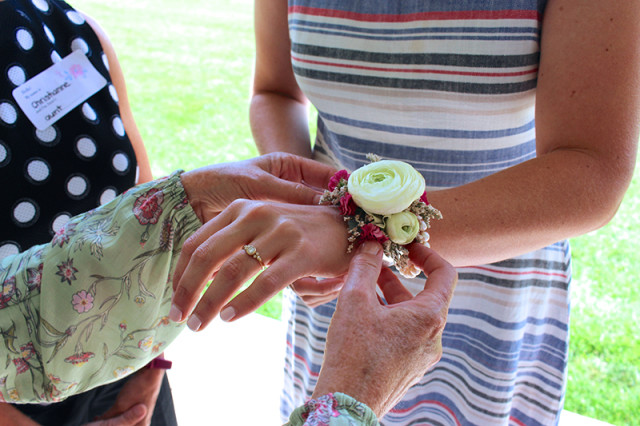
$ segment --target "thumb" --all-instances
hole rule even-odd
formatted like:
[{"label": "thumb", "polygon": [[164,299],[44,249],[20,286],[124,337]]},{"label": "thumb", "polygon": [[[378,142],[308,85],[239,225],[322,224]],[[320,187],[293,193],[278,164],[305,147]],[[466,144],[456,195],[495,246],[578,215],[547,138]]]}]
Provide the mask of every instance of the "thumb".
[{"label": "thumb", "polygon": [[135,425],[141,421],[146,417],[147,413],[147,409],[146,405],[140,403],[133,406],[118,416],[103,420],[90,423],[86,426],[128,426]]},{"label": "thumb", "polygon": [[348,273],[343,288],[340,293],[340,298],[352,298],[363,299],[370,303],[377,303],[376,287],[382,264],[382,246],[378,243],[374,241],[366,241],[360,245],[351,261]]}]

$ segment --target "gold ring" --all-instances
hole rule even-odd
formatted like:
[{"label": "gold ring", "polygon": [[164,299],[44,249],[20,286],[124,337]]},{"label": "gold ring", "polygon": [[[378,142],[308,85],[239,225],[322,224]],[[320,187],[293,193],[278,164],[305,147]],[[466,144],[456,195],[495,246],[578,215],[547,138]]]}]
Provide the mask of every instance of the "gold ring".
[{"label": "gold ring", "polygon": [[255,247],[251,245],[244,245],[244,247],[243,248],[246,254],[252,257],[258,261],[262,269],[266,267],[260,255]]}]

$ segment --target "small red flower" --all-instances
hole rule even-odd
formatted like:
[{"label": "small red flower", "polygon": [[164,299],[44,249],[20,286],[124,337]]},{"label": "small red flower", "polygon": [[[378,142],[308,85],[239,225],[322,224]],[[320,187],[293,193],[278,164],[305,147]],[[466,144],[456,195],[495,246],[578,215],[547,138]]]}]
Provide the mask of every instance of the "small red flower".
[{"label": "small red flower", "polygon": [[16,367],[17,374],[21,374],[29,370],[29,365],[24,358],[15,358],[14,360],[13,358],[13,362]]},{"label": "small red flower", "polygon": [[341,214],[347,216],[351,216],[355,214],[357,206],[353,200],[351,194],[347,193],[342,197],[340,199],[340,208]]},{"label": "small red flower", "polygon": [[342,182],[343,178],[346,182],[349,178],[349,173],[345,170],[341,170],[334,174],[330,179],[328,186],[329,191],[333,191],[336,187],[339,187]]},{"label": "small red flower", "polygon": [[59,271],[55,272],[57,276],[58,274],[61,278],[61,282],[66,282],[71,286],[71,281],[77,279],[75,275],[78,271],[73,265],[73,259],[67,259],[67,261],[57,265]]},{"label": "small red flower", "polygon": [[420,200],[420,201],[424,202],[427,205],[429,205],[429,202],[427,198],[427,194],[426,191],[421,195]]},{"label": "small red flower", "polygon": [[71,356],[67,357],[64,361],[72,364],[77,366],[78,365],[82,365],[89,361],[89,359],[93,358],[94,357],[94,353],[88,352],[81,352],[83,353],[78,353]]},{"label": "small red flower", "polygon": [[15,294],[16,290],[16,280],[15,276],[11,276],[5,280],[2,284],[2,291],[0,294],[0,309],[6,307],[11,300]]},{"label": "small red flower", "polygon": [[133,213],[139,221],[141,225],[156,224],[163,210],[161,206],[164,200],[164,196],[163,192],[155,188],[152,188],[143,195],[137,198],[133,207]]},{"label": "small red flower", "polygon": [[361,241],[365,241],[370,240],[376,241],[382,244],[389,239],[385,233],[379,227],[372,223],[369,223],[361,227],[361,233],[360,237]]}]

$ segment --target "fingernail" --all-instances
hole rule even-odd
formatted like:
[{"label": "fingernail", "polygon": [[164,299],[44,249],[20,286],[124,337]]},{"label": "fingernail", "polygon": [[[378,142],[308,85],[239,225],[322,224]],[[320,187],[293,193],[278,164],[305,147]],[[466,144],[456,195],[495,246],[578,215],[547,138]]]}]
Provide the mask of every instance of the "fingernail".
[{"label": "fingernail", "polygon": [[202,323],[196,314],[192,315],[191,316],[187,322],[187,326],[193,331],[198,331]]},{"label": "fingernail", "polygon": [[223,321],[227,322],[234,318],[236,314],[235,308],[231,307],[225,307],[220,313],[220,317]]},{"label": "fingernail", "polygon": [[183,321],[182,320],[182,312],[176,305],[172,304],[169,313],[169,317],[172,321],[177,322]]},{"label": "fingernail", "polygon": [[380,252],[382,248],[380,244],[376,242],[370,241],[366,241],[360,246],[359,250],[363,253],[376,255]]}]

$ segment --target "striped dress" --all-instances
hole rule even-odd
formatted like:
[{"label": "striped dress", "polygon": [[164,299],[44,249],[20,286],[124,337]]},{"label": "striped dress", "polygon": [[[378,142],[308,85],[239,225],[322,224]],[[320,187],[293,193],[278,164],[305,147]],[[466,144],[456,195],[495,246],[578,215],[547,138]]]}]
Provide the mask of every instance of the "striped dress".
[{"label": "striped dress", "polygon": [[[351,170],[366,163],[365,155],[371,151],[385,158],[407,161],[424,174],[429,190],[463,185],[535,157],[534,106],[544,0],[401,0],[289,0],[288,18],[293,69],[300,87],[318,110],[318,129],[313,156],[320,161]],[[402,424],[555,425],[562,407],[567,362],[569,307],[570,257],[568,242],[562,241],[540,250],[489,265],[459,268],[459,279],[443,336],[444,356],[382,421],[383,425]],[[335,306],[334,302],[311,310],[290,292],[285,297],[285,313],[288,323],[288,341],[281,409],[284,419],[312,393],[321,364],[326,331]],[[403,281],[415,293],[424,285],[424,279]]]}]

